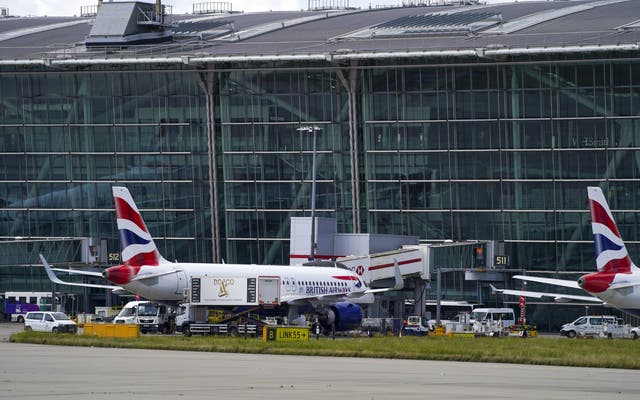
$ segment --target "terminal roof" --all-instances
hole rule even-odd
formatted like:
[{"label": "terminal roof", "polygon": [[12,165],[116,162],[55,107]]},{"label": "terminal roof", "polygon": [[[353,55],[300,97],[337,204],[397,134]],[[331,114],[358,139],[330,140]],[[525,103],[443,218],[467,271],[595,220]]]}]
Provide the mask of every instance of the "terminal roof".
[{"label": "terminal roof", "polygon": [[640,0],[585,0],[581,1],[549,1],[488,4],[307,11],[245,13],[241,12],[204,15],[172,15],[173,39],[169,42],[123,46],[102,46],[87,48],[84,43],[92,28],[93,19],[85,17],[36,17],[0,18],[0,64],[86,64],[142,62],[197,64],[206,62],[299,60],[340,61],[357,59],[453,57],[477,57],[488,59],[521,54],[538,54],[637,51],[640,37]]}]

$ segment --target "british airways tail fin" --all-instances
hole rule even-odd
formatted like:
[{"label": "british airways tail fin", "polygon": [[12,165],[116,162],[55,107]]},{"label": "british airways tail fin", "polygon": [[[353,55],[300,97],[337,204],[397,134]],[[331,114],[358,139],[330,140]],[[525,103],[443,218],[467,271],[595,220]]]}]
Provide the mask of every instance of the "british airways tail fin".
[{"label": "british airways tail fin", "polygon": [[160,254],[129,191],[126,187],[112,187],[117,219],[117,226],[119,231],[120,243],[120,248],[124,264],[134,267],[149,266],[156,266],[167,262]]},{"label": "british airways tail fin", "polygon": [[629,256],[626,248],[604,195],[599,187],[587,187],[591,215],[592,227],[596,256],[596,263],[598,272],[613,273],[630,273],[632,268],[636,268],[633,264]]}]

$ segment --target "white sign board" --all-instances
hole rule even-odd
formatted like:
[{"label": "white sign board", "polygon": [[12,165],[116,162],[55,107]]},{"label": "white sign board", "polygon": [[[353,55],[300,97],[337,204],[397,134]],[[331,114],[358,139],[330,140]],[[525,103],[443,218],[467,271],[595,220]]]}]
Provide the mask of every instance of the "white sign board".
[{"label": "white sign board", "polygon": [[193,277],[191,281],[191,295],[190,299],[192,304],[211,305],[234,305],[253,305],[257,304],[256,291],[256,278],[233,277],[219,276],[203,276],[199,277]]}]

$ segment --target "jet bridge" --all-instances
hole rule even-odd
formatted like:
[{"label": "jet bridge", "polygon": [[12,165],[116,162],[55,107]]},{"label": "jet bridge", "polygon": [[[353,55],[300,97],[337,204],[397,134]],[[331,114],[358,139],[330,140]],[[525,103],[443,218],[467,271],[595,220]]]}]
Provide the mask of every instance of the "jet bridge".
[{"label": "jet bridge", "polygon": [[409,246],[404,248],[396,250],[372,254],[365,256],[357,256],[341,257],[336,260],[358,274],[368,285],[374,282],[390,279],[394,280],[394,265],[397,261],[402,277],[419,277],[425,280],[429,280],[429,269],[425,251],[419,246]]}]

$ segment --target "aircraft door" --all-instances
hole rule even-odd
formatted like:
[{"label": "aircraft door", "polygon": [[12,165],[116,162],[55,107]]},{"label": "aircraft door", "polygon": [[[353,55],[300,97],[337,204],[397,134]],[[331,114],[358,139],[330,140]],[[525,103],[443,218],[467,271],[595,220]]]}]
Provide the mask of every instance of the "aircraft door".
[{"label": "aircraft door", "polygon": [[276,305],[280,304],[280,279],[277,277],[259,277],[258,282],[258,303],[262,305]]},{"label": "aircraft door", "polygon": [[188,282],[186,274],[184,271],[179,271],[176,273],[177,279],[176,278],[177,285],[175,294],[181,296],[185,293],[185,288],[186,290],[188,286]]}]

